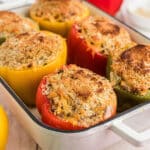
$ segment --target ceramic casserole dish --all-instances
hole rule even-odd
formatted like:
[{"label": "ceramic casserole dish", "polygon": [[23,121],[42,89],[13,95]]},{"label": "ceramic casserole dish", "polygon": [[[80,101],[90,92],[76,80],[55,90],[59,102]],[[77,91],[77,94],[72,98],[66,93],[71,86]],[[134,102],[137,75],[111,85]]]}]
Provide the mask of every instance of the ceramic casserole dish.
[{"label": "ceramic casserole dish", "polygon": [[[12,111],[21,124],[39,145],[43,150],[77,150],[81,149],[86,150],[98,150],[103,149],[109,147],[120,140],[124,139],[136,146],[140,146],[146,143],[146,142],[150,142],[150,122],[148,118],[150,111],[150,103],[143,103],[125,111],[116,115],[114,118],[97,125],[90,128],[79,131],[68,131],[58,130],[50,127],[41,122],[40,116],[37,111],[38,110],[33,111],[27,106],[21,100],[15,93],[8,84],[8,83],[1,78],[0,81],[0,98],[6,100],[9,104]],[[104,16],[108,18],[118,25],[123,27],[127,29],[131,36],[134,41],[141,44],[150,44],[150,40],[136,31],[127,26],[116,19],[110,16],[89,3],[85,1],[85,3],[90,9],[94,14],[100,15]],[[11,9],[13,11],[19,14],[26,15],[29,9],[29,5],[25,5],[20,7]]]}]

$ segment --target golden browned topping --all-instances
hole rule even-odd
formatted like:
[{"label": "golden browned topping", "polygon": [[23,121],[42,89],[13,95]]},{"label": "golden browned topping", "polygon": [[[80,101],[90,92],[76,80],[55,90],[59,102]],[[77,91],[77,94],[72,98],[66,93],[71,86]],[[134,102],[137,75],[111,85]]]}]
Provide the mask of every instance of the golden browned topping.
[{"label": "golden browned topping", "polygon": [[76,21],[80,20],[81,17],[84,16],[85,12],[87,12],[87,8],[81,1],[77,0],[64,0],[66,1],[60,0],[41,0],[43,1],[39,1],[33,5],[32,6],[30,10],[32,11],[30,12],[34,14],[34,16],[39,17],[45,20],[51,21],[51,22],[55,21],[60,22],[68,21],[69,20]]},{"label": "golden browned topping", "polygon": [[125,29],[118,26],[111,22],[107,19],[106,18],[95,16],[97,17],[91,16],[76,25],[76,29],[77,28],[81,38],[85,39],[90,46],[94,46],[97,47],[97,51],[103,53],[107,55],[112,51],[114,53],[113,51],[117,49],[122,49],[124,48],[131,43],[131,39],[128,33]]},{"label": "golden browned topping", "polygon": [[59,52],[62,48],[62,42],[64,42],[60,36],[52,33],[51,34],[46,32],[39,32],[31,31],[33,32],[28,32],[24,33],[8,38],[7,39],[0,47],[0,66],[11,67],[9,68],[19,69],[30,68],[39,66],[43,66],[47,64],[57,57],[57,56]]},{"label": "golden browned topping", "polygon": [[16,34],[25,32],[30,31],[37,30],[37,24],[30,20],[30,19],[19,16],[16,14],[12,12],[4,11],[0,11],[0,36],[6,36],[12,34]]},{"label": "golden browned topping", "polygon": [[121,78],[120,85],[123,88],[134,93],[137,93],[143,95],[147,93],[150,88],[150,46],[140,45],[138,45],[134,47],[123,52],[120,56],[116,61],[113,61],[112,67],[113,73],[110,75],[112,76],[116,75],[115,74]]},{"label": "golden browned topping", "polygon": [[43,94],[47,96],[50,101],[52,108],[53,113],[59,117],[64,120],[80,126],[89,127],[98,123],[105,120],[106,118],[110,118],[114,113],[116,110],[116,96],[108,80],[86,69],[81,68],[74,65],[69,65],[69,66],[61,70],[56,73],[49,75],[46,82],[46,86],[47,87],[43,86]]}]

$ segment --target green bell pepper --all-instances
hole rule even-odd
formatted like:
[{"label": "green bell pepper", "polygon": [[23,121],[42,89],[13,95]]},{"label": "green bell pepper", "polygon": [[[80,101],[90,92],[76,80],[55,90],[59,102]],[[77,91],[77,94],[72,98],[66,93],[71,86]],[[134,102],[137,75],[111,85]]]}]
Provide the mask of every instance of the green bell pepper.
[{"label": "green bell pepper", "polygon": [[[113,74],[112,67],[111,69],[112,62],[113,64],[112,58],[113,57],[109,56],[107,63],[106,75],[109,80],[113,83],[113,87],[117,95],[118,101],[118,112],[121,112],[138,104],[144,102],[150,101],[150,89],[145,95],[141,95],[134,93],[133,93],[124,89],[120,86],[121,77],[120,77],[117,75]],[[115,81],[115,85],[114,83]]]}]

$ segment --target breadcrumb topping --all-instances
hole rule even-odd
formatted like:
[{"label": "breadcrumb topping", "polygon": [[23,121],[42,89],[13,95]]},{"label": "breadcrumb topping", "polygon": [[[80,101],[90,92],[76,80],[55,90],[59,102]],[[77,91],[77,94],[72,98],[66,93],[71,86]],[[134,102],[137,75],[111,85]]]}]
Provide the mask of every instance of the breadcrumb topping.
[{"label": "breadcrumb topping", "polygon": [[38,2],[32,5],[30,10],[35,16],[40,18],[46,20],[53,22],[54,21],[61,22],[68,21],[73,20],[71,21],[76,21],[80,20],[81,17],[85,15],[84,14],[87,10],[88,8],[81,2],[83,1],[75,0],[64,0],[66,1],[60,0],[41,0],[43,1],[38,1]]},{"label": "breadcrumb topping", "polygon": [[50,35],[47,33],[43,32],[39,32],[31,31],[33,32],[28,32],[20,34],[17,35],[6,39],[6,40],[0,47],[0,66],[4,67],[3,66],[15,69],[28,69],[34,67],[42,66],[46,65],[54,59],[56,58],[59,52],[62,48],[62,44],[63,40],[62,39],[59,35],[51,33]]},{"label": "breadcrumb topping", "polygon": [[22,17],[12,12],[6,11],[0,11],[0,37],[7,36],[14,34],[17,34],[29,31],[33,31],[38,29],[34,28],[36,27],[36,23],[35,23],[29,19],[24,17]]},{"label": "breadcrumb topping", "polygon": [[122,88],[133,93],[136,93],[141,95],[145,95],[150,89],[150,46],[140,45],[138,45],[134,47],[123,52],[120,56],[115,62],[114,60],[112,66],[112,71],[111,76],[117,75],[120,79],[120,83],[119,83]]},{"label": "breadcrumb topping", "polygon": [[106,117],[111,118],[112,114],[116,108],[114,108],[116,104],[116,96],[108,80],[86,69],[81,68],[74,65],[69,65],[68,67],[64,68],[56,73],[48,75],[46,82],[46,85],[43,85],[43,94],[47,96],[52,106],[52,110],[54,114],[64,120],[80,126],[89,127],[105,120]]},{"label": "breadcrumb topping", "polygon": [[119,49],[123,49],[132,42],[128,32],[123,28],[116,25],[109,20],[103,17],[95,16],[91,16],[89,17],[76,25],[76,28],[78,31],[80,38],[85,39],[85,41],[91,46],[89,47],[93,46],[97,48],[96,51],[104,54],[109,55],[110,52],[114,53],[114,50]]}]

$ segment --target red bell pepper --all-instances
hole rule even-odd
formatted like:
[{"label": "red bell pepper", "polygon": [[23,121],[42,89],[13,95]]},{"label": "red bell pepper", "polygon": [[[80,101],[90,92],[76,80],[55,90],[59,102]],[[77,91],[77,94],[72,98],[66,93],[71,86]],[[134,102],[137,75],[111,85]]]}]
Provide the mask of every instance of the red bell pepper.
[{"label": "red bell pepper", "polygon": [[[63,66],[63,68],[54,73],[43,77],[38,87],[36,95],[36,106],[38,110],[42,117],[42,121],[49,126],[57,129],[66,130],[79,130],[87,128],[102,122],[113,117],[116,113],[116,107],[117,105],[116,96],[108,82],[105,78],[99,76],[92,72],[87,69],[82,68],[75,65],[69,65],[67,66]],[[99,99],[100,95],[104,96],[107,92],[107,96],[103,98]],[[91,83],[93,88],[95,84],[96,89],[91,88]],[[97,105],[93,106],[93,104],[94,103]],[[71,96],[75,94],[77,96]],[[98,97],[95,99],[95,95]],[[93,92],[96,94],[91,94]],[[85,82],[81,81],[85,80]],[[106,88],[110,88],[109,90]],[[79,83],[82,82],[82,84]],[[84,89],[85,86],[85,91]]]},{"label": "red bell pepper", "polygon": [[72,27],[68,35],[68,39],[67,43],[68,47],[68,56],[67,60],[68,64],[77,64],[77,65],[82,67],[87,68],[101,75],[105,76],[106,72],[107,59],[110,54],[113,53],[113,55],[117,53],[117,51],[123,51],[133,43],[128,32],[123,28],[113,23],[109,20],[108,19],[101,16],[97,17],[91,16],[81,22],[75,23]]},{"label": "red bell pepper", "polygon": [[63,120],[59,117],[55,116],[51,110],[51,103],[49,99],[44,95],[43,96],[42,89],[45,84],[46,84],[46,80],[47,76],[45,76],[41,81],[38,87],[36,97],[36,106],[38,109],[42,117],[42,121],[48,125],[55,128],[63,130],[79,130],[84,128],[80,126],[76,126],[69,122]]},{"label": "red bell pepper", "polygon": [[123,1],[124,0],[87,0],[92,3],[101,9],[112,15],[115,15],[116,13],[119,9]]},{"label": "red bell pepper", "polygon": [[107,56],[101,53],[97,52],[96,47],[94,46],[89,46],[85,40],[81,37],[76,27],[76,24],[74,24],[71,29],[68,36],[68,42],[67,40],[68,48],[68,58],[67,62],[69,63],[76,64],[82,67],[87,68],[101,75],[105,75],[106,71],[107,60]]}]

